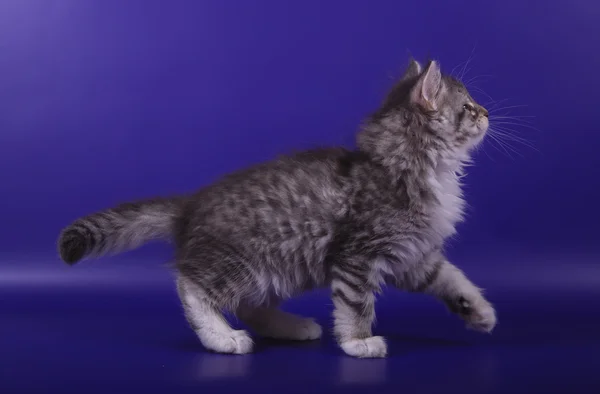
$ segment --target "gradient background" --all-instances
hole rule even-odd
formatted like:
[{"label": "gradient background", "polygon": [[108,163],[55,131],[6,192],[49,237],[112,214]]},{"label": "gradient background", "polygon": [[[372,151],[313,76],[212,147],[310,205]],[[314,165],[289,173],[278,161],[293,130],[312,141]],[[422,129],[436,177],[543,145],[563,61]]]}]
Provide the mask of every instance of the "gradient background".
[{"label": "gradient background", "polygon": [[[597,115],[600,61],[600,2],[593,0],[414,1],[144,0],[3,0],[0,5],[0,391],[4,393],[37,392],[171,392],[209,390],[237,391],[362,389],[374,386],[396,392],[513,392],[511,387],[528,387],[527,392],[600,392],[600,379],[594,366],[600,349],[599,184],[600,138]],[[241,358],[207,354],[185,322],[165,263],[171,258],[168,245],[152,245],[118,256],[66,268],[56,256],[55,243],[60,228],[81,215],[127,200],[194,190],[229,172],[295,149],[341,144],[350,146],[361,119],[375,109],[411,54],[420,59],[437,58],[447,72],[457,67],[480,89],[472,94],[499,114],[519,116],[505,125],[514,137],[507,151],[487,139],[467,177],[468,218],[450,249],[451,259],[483,287],[499,311],[499,325],[491,337],[468,332],[438,304],[426,297],[388,292],[378,306],[378,332],[389,337],[391,357],[386,360],[355,360],[342,356],[328,334],[320,343],[296,345],[258,341],[258,353]],[[287,308],[315,316],[329,328],[331,304],[324,293],[318,292],[290,302]]]}]

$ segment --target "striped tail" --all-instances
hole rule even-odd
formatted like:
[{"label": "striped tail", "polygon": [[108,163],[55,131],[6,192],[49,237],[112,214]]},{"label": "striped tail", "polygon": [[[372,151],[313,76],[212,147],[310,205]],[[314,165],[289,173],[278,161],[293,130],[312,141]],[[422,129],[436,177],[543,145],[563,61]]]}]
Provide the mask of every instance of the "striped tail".
[{"label": "striped tail", "polygon": [[175,198],[171,199],[158,199],[122,204],[114,208],[92,214],[76,220],[61,232],[58,242],[58,250],[63,261],[72,265],[88,256],[98,256],[117,253],[136,248],[149,241],[157,239],[170,239],[173,234],[175,222],[181,215],[183,200]]}]

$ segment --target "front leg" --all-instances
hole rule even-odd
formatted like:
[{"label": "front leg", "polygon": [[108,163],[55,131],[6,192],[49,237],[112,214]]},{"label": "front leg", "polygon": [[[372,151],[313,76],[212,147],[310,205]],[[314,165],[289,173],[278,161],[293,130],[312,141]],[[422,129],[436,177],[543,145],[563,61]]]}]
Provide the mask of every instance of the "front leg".
[{"label": "front leg", "polygon": [[446,304],[449,310],[461,317],[466,323],[469,328],[484,332],[491,332],[495,326],[497,320],[494,308],[483,296],[481,290],[471,282],[461,270],[449,262],[440,251],[435,251],[426,257],[414,273],[404,274],[397,280],[399,287],[412,291],[419,291],[432,295]]},{"label": "front leg", "polygon": [[371,283],[373,276],[368,265],[368,261],[358,258],[347,258],[339,261],[331,267],[331,279],[332,298],[334,305],[334,333],[340,346],[345,353],[351,356],[362,358],[385,357],[387,353],[387,345],[382,337],[372,335],[372,325],[375,318],[374,304],[375,300],[374,292],[378,287],[378,283]]}]

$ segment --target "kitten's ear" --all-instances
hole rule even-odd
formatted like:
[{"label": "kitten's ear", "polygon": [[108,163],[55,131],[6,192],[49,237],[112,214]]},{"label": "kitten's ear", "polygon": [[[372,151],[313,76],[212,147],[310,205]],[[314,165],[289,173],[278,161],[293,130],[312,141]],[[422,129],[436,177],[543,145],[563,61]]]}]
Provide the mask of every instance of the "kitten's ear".
[{"label": "kitten's ear", "polygon": [[421,74],[422,70],[421,66],[415,59],[411,58],[409,62],[409,65],[407,69],[401,79],[403,81],[413,78],[417,77]]},{"label": "kitten's ear", "polygon": [[413,89],[411,93],[411,101],[416,104],[428,110],[437,110],[437,99],[441,89],[442,83],[442,77],[439,65],[436,61],[430,61],[427,67],[423,72]]}]

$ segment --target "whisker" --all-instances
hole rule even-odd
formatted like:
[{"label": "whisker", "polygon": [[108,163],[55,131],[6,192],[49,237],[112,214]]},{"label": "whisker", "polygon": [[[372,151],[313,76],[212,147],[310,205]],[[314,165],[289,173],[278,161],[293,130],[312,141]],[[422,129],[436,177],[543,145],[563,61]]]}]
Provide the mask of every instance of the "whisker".
[{"label": "whisker", "polygon": [[529,142],[527,143],[531,142],[525,138],[518,135],[512,134],[512,130],[495,127],[491,129],[498,134],[509,137],[515,140]]},{"label": "whisker", "polygon": [[496,163],[496,162],[490,154],[488,154],[488,153],[485,149],[485,144],[481,144],[480,147],[481,145],[481,151],[485,153],[484,154],[493,162]]},{"label": "whisker", "polygon": [[489,126],[492,129],[507,133],[509,133],[512,135],[517,135],[521,136],[522,134],[518,127],[513,128],[513,127],[505,125],[495,124],[493,124]]},{"label": "whisker", "polygon": [[515,148],[506,141],[496,135],[497,139],[497,141],[501,144],[507,149],[521,157],[523,157],[523,155]]},{"label": "whisker", "polygon": [[522,137],[511,133],[512,132],[495,128],[491,131],[497,138],[502,139],[505,143],[519,144],[524,146],[537,152],[538,154],[542,152],[535,146],[534,142],[526,139]]},{"label": "whisker", "polygon": [[518,124],[519,125],[534,125],[533,118],[535,117],[523,117],[521,118],[506,116],[507,117],[490,116],[489,119],[490,124],[499,124],[505,122],[513,122]]},{"label": "whisker", "polygon": [[[484,153],[491,161],[495,163],[495,161],[492,156],[488,154],[488,153],[485,149],[485,143],[481,143],[483,144],[479,144],[475,149],[475,152],[479,152],[480,151]],[[470,164],[465,165],[465,167],[471,166],[470,165]]]},{"label": "whisker", "polygon": [[[492,110],[493,112],[502,111],[509,109],[520,108],[528,107],[528,105],[512,105],[514,106],[510,106],[499,108],[493,108]],[[490,113],[492,113],[491,111]]]},{"label": "whisker", "polygon": [[487,98],[493,102],[494,100],[490,95],[481,89],[476,87],[473,87],[471,90],[475,92],[481,93],[482,94],[487,97]]},{"label": "whisker", "polygon": [[489,103],[486,104],[488,109],[488,111],[492,111],[492,113],[498,110],[499,106],[509,100],[507,99],[503,99],[501,100],[493,100]]},{"label": "whisker", "polygon": [[540,151],[532,142],[522,137],[509,133],[508,131],[494,128],[489,130],[493,135],[502,140],[506,143],[511,142],[518,143],[527,147],[534,150],[539,153]]},{"label": "whisker", "polygon": [[531,122],[524,121],[520,120],[515,121],[491,119],[489,123],[494,126],[510,127],[513,126],[516,128],[523,128],[530,129],[532,128],[537,131],[540,131],[535,128],[535,125]]},{"label": "whisker", "polygon": [[494,77],[493,75],[489,74],[481,74],[483,75],[478,75],[473,77],[468,80],[463,82],[464,85],[469,85],[479,80],[479,79],[486,78]]},{"label": "whisker", "polygon": [[503,151],[509,158],[514,159],[493,133],[489,133],[490,141],[492,141],[496,142],[501,149],[500,149],[495,145],[492,143],[491,145],[493,146],[501,152]]},{"label": "whisker", "polygon": [[463,80],[466,73],[467,69],[470,64],[471,61],[473,60],[476,47],[477,44],[474,44],[473,48],[469,57],[463,67],[462,72],[460,76],[459,80]]},{"label": "whisker", "polygon": [[509,119],[513,119],[532,118],[536,118],[536,116],[532,115],[494,115],[493,118],[496,119],[505,119],[503,118]]},{"label": "whisker", "polygon": [[456,70],[460,67],[466,62],[464,61],[458,64],[451,70],[450,75],[452,75],[456,77],[456,79],[459,79],[457,73],[456,75]]},{"label": "whisker", "polygon": [[469,66],[463,73],[463,75],[461,79],[461,81],[463,77],[464,79],[464,76],[468,74],[472,69],[472,66]]},{"label": "whisker", "polygon": [[503,125],[510,126],[514,126],[526,128],[537,132],[541,132],[541,130],[534,126],[530,124],[524,123],[520,123],[505,121],[501,121],[497,122],[492,123],[498,126]]}]

